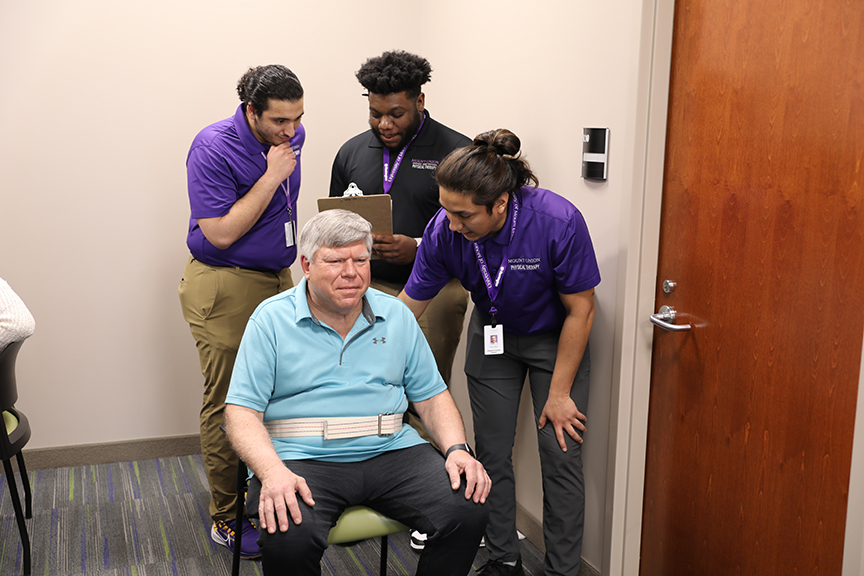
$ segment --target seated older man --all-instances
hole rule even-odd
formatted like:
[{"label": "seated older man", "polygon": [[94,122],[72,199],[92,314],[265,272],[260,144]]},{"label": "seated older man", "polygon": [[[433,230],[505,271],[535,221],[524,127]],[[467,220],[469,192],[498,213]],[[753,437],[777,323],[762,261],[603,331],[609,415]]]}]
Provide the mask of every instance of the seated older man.
[{"label": "seated older man", "polygon": [[[438,371],[432,353],[410,310],[395,298],[370,288],[371,225],[359,216],[343,210],[329,210],[312,217],[300,234],[299,247],[304,278],[296,287],[262,302],[249,320],[239,350],[226,402],[226,423],[229,440],[254,474],[248,491],[247,510],[257,511],[264,574],[318,574],[329,531],[345,507],[362,504],[428,534],[428,542],[419,560],[417,575],[464,576],[469,572],[488,518],[484,504],[492,483],[467,444],[461,417]],[[437,445],[445,449],[444,457],[401,420],[410,399]]]}]

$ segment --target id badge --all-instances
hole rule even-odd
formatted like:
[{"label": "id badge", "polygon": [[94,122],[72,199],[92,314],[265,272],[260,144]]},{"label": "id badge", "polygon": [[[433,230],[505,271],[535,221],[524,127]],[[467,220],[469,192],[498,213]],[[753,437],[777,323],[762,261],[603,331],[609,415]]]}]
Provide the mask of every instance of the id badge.
[{"label": "id badge", "polygon": [[295,245],[296,239],[296,230],[295,225],[293,221],[287,221],[285,225],[286,247],[291,247]]},{"label": "id badge", "polygon": [[504,341],[503,324],[497,324],[496,326],[486,325],[484,327],[484,351],[485,355],[500,355],[504,353]]}]

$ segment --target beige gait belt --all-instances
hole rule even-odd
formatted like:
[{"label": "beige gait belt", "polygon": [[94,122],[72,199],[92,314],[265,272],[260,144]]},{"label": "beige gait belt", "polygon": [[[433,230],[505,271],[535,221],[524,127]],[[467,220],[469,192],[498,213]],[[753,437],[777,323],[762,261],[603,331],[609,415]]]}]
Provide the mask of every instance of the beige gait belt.
[{"label": "beige gait belt", "polygon": [[359,437],[372,435],[383,436],[391,435],[399,431],[402,427],[403,414],[381,414],[376,416],[362,417],[302,418],[273,420],[263,422],[271,438],[281,438],[317,436],[322,436],[326,439],[333,439]]}]

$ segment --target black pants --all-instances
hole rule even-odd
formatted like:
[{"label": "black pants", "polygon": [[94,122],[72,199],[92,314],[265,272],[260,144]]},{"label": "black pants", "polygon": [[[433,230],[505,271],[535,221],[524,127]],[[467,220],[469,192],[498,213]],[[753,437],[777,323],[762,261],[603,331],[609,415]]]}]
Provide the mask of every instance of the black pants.
[{"label": "black pants", "polygon": [[[536,423],[546,403],[557,353],[558,333],[528,336],[504,334],[504,355],[485,356],[483,348],[483,319],[476,308],[469,323],[465,367],[472,410],[477,454],[492,480],[492,490],[485,506],[489,509],[489,522],[486,533],[486,545],[491,560],[515,561],[520,555],[516,529],[516,500],[512,453],[516,431],[518,410],[526,376],[529,380]],[[543,527],[546,550],[544,569],[546,576],[576,576],[580,567],[584,519],[585,493],[581,445],[565,434],[567,453],[560,450],[553,426],[549,421],[537,434],[543,489]],[[590,365],[590,355],[587,345],[571,390],[571,397],[579,410],[587,414]]]},{"label": "black pants", "polygon": [[[288,531],[271,534],[262,530],[258,541],[265,575],[321,575],[320,561],[326,548],[328,533],[346,507],[354,505],[365,505],[429,536],[426,545],[420,557],[416,574],[420,576],[465,576],[470,570],[487,522],[486,507],[464,498],[464,480],[459,490],[452,490],[442,456],[427,443],[406,449],[393,451],[362,462],[336,463],[311,460],[286,461],[285,465],[293,472],[306,480],[316,504],[311,508],[298,498],[303,522],[297,526],[291,522]],[[254,477],[249,488],[247,507],[250,516],[256,517],[261,483]]]}]

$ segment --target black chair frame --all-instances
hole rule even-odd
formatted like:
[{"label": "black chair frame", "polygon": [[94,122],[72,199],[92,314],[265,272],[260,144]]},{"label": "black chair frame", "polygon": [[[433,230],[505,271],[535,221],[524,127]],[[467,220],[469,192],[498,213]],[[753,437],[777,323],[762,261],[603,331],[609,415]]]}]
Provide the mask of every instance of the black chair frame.
[{"label": "black chair frame", "polygon": [[[27,576],[31,575],[31,548],[25,520],[32,518],[32,496],[22,450],[30,438],[31,432],[29,422],[24,414],[13,407],[18,398],[15,371],[16,358],[24,341],[12,342],[0,352],[0,412],[8,412],[18,420],[17,427],[13,430],[11,435],[7,433],[5,422],[0,424],[0,451],[18,528],[23,549],[23,574]],[[26,511],[22,512],[16,481],[11,462],[12,456],[16,457],[24,491]]]}]

